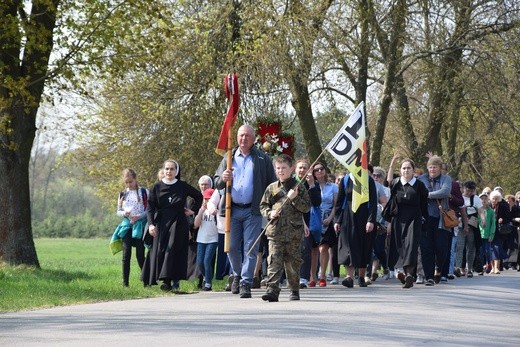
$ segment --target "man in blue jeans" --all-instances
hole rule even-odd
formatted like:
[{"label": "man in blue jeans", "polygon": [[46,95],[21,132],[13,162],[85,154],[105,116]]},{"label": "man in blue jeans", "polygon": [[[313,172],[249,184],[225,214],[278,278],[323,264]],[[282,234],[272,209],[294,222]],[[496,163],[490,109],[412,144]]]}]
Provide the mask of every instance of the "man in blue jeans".
[{"label": "man in blue jeans", "polygon": [[257,243],[247,257],[246,255],[262,231],[262,218],[259,207],[262,196],[268,185],[276,180],[273,164],[269,156],[255,147],[254,144],[256,137],[254,128],[247,124],[240,127],[237,134],[238,147],[233,150],[232,170],[227,169],[227,159],[223,158],[215,174],[215,184],[217,189],[223,189],[228,181],[232,180],[232,188],[231,192],[232,200],[230,242],[228,255],[233,272],[234,279],[231,288],[232,294],[240,294],[240,298],[251,298],[251,289],[259,244]]}]

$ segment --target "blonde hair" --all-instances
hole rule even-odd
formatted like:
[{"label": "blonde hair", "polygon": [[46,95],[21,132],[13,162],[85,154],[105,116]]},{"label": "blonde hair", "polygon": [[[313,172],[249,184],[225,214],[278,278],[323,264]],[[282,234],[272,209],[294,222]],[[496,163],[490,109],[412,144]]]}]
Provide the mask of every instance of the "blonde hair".
[{"label": "blonde hair", "polygon": [[433,165],[436,166],[440,166],[442,168],[443,161],[442,160],[439,156],[433,155],[435,156],[430,157],[427,163],[427,166]]},{"label": "blonde hair", "polygon": [[[131,178],[135,180],[136,181],[137,199],[138,203],[142,202],[139,194],[138,192],[139,190],[139,185],[137,181],[137,176],[136,171],[130,168],[125,168],[122,172],[122,180],[124,185],[127,178]],[[126,195],[126,191],[121,197],[121,204],[124,199]]]}]

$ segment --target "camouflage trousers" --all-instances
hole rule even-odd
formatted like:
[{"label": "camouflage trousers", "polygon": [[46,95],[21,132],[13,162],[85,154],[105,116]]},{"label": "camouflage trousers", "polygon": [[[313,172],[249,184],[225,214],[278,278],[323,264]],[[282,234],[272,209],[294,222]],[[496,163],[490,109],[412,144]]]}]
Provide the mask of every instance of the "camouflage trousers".
[{"label": "camouflage trousers", "polygon": [[269,239],[269,250],[267,274],[268,276],[267,284],[268,290],[273,292],[278,295],[280,291],[280,281],[282,277],[284,269],[285,269],[289,290],[299,291],[299,287],[300,267],[302,262],[301,255],[301,238],[283,242]]}]

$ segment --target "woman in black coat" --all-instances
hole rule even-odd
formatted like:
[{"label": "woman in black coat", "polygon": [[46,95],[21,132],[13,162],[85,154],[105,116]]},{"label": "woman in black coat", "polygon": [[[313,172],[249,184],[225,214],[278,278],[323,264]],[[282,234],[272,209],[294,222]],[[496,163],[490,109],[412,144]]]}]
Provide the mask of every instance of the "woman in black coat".
[{"label": "woman in black coat", "polygon": [[504,246],[509,235],[500,234],[499,229],[501,225],[512,223],[511,222],[511,215],[509,205],[503,198],[501,193],[497,190],[493,190],[490,194],[491,208],[493,208],[495,212],[496,222],[496,229],[494,238],[491,247],[492,251],[493,267],[492,274],[500,274],[500,264],[503,260],[508,258],[508,256]]},{"label": "woman in black coat", "polygon": [[355,268],[358,268],[359,279],[358,283],[360,287],[367,287],[364,279],[367,265],[371,262],[371,258],[374,239],[371,234],[374,230],[377,216],[377,194],[374,179],[370,176],[368,177],[369,189],[369,201],[361,204],[355,212],[353,210],[353,180],[350,174],[344,176],[338,188],[338,195],[335,207],[335,223],[334,228],[338,234],[338,263],[346,265],[347,275],[341,284],[349,288],[353,287],[353,279]]},{"label": "woman in black coat", "polygon": [[176,161],[168,160],[163,163],[164,178],[155,184],[150,191],[147,209],[147,214],[149,227],[148,232],[153,238],[152,248],[147,255],[141,277],[145,286],[157,284],[157,281],[162,281],[161,290],[168,291],[179,288],[179,281],[186,279],[189,241],[189,225],[185,213],[186,200],[190,196],[194,201],[192,209],[196,215],[202,203],[202,195],[197,189],[185,182],[180,180],[180,169]]},{"label": "woman in black coat", "polygon": [[414,277],[416,276],[417,266],[418,252],[421,235],[421,231],[423,222],[428,216],[427,206],[428,190],[423,183],[414,177],[415,163],[409,159],[405,159],[401,164],[400,172],[401,176],[393,181],[391,187],[391,196],[390,201],[396,202],[398,211],[396,215],[392,217],[387,226],[387,231],[394,234],[392,240],[395,242],[389,246],[398,254],[398,259],[395,267],[403,269],[404,273],[399,273],[398,277],[403,284],[403,288],[409,288],[413,287]]}]

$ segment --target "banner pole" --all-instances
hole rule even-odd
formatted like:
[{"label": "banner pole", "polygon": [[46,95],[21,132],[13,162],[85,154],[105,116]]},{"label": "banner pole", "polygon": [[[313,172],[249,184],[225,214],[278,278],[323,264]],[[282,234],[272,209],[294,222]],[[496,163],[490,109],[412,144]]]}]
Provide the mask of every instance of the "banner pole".
[{"label": "banner pole", "polygon": [[[226,181],[226,192],[225,196],[226,200],[225,210],[224,245],[224,252],[228,254],[230,247],[230,243],[231,221],[231,207],[232,197],[231,192],[232,184],[232,180]],[[230,127],[228,130],[227,156],[227,169],[230,170],[232,169],[232,157],[233,139],[232,137],[233,127]]]}]

